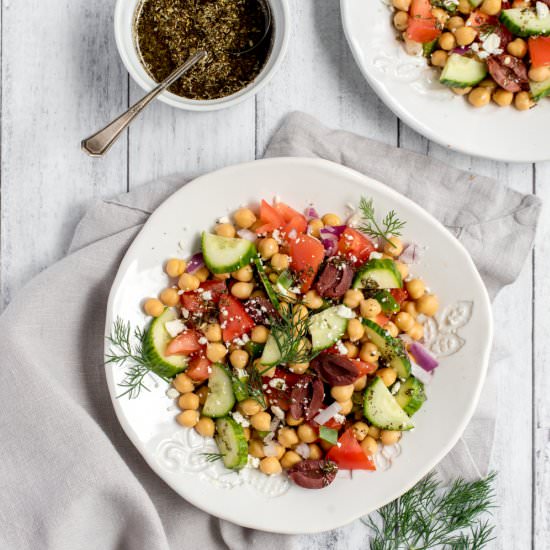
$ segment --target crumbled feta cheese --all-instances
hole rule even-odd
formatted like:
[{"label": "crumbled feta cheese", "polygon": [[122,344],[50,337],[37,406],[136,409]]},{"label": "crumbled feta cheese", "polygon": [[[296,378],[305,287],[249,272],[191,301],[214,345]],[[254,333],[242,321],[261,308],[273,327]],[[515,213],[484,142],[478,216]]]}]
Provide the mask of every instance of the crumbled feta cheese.
[{"label": "crumbled feta cheese", "polygon": [[166,390],[166,396],[171,399],[175,399],[179,397],[180,394],[178,390],[172,387],[171,387]]},{"label": "crumbled feta cheese", "polygon": [[205,301],[213,300],[212,299],[212,292],[210,291],[204,291],[201,295],[202,299]]},{"label": "crumbled feta cheese", "polygon": [[275,229],[272,233],[272,237],[278,244],[282,244],[282,239],[280,233],[281,232],[277,229]]},{"label": "crumbled feta cheese", "polygon": [[252,468],[256,468],[255,469],[259,468],[260,463],[260,459],[257,457],[256,457],[249,455],[247,465]]},{"label": "crumbled feta cheese", "polygon": [[207,345],[208,343],[208,341],[206,337],[202,336],[198,339],[199,344],[202,345]]},{"label": "crumbled feta cheese", "polygon": [[355,313],[348,307],[344,305],[339,305],[337,308],[336,312],[338,316],[343,318],[346,319],[351,319],[356,317]]},{"label": "crumbled feta cheese", "polygon": [[278,406],[274,405],[272,407],[271,405],[271,410],[275,416],[281,420],[285,419],[285,415],[284,411]]},{"label": "crumbled feta cheese", "polygon": [[383,253],[375,251],[372,251],[369,256],[369,260],[377,259],[382,259],[383,255]]},{"label": "crumbled feta cheese", "polygon": [[270,387],[282,390],[286,390],[286,383],[284,379],[280,378],[273,378],[267,383]]},{"label": "crumbled feta cheese", "polygon": [[279,204],[281,201],[281,197],[279,195],[275,195],[273,199],[274,204]]},{"label": "crumbled feta cheese", "polygon": [[226,216],[223,216],[218,219],[218,223],[222,224],[229,223],[230,223],[230,219]]},{"label": "crumbled feta cheese", "polygon": [[550,13],[550,9],[545,3],[538,1],[536,3],[536,8],[537,18],[541,19],[546,18]]},{"label": "crumbled feta cheese", "polygon": [[179,334],[185,330],[186,326],[181,319],[176,319],[171,321],[167,321],[164,326],[169,335],[174,338]]},{"label": "crumbled feta cheese", "polygon": [[181,290],[181,289],[177,291],[178,295],[182,296],[180,295],[184,294],[184,290]]},{"label": "crumbled feta cheese", "polygon": [[233,411],[229,413],[237,423],[246,428],[250,426],[250,422],[239,412],[237,411]]},{"label": "crumbled feta cheese", "polygon": [[500,47],[501,39],[499,35],[493,32],[486,35],[482,35],[481,38],[483,44],[483,48],[488,54],[493,55],[498,55],[503,51]]},{"label": "crumbled feta cheese", "polygon": [[189,310],[188,310],[185,308],[181,308],[182,317],[185,319],[188,319],[190,314]]},{"label": "crumbled feta cheese", "polygon": [[333,417],[334,420],[339,423],[342,424],[344,423],[346,419],[345,415],[339,414],[341,413],[336,413]]},{"label": "crumbled feta cheese", "polygon": [[348,351],[346,347],[342,342],[343,341],[339,340],[335,344],[338,351],[341,355],[347,355]]},{"label": "crumbled feta cheese", "polygon": [[288,236],[290,240],[292,240],[296,239],[297,235],[297,231],[294,229],[293,229],[289,232]]},{"label": "crumbled feta cheese", "polygon": [[392,395],[395,395],[399,391],[401,384],[400,380],[396,381],[392,387],[391,391]]}]

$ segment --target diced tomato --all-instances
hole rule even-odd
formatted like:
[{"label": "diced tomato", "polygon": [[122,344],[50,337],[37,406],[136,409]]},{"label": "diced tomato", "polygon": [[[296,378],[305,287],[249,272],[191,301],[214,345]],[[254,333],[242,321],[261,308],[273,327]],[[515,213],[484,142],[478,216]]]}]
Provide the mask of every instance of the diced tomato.
[{"label": "diced tomato", "polygon": [[198,332],[192,329],[190,330],[185,330],[174,338],[168,345],[165,351],[165,355],[169,356],[174,355],[190,355],[202,349],[202,347],[199,341],[200,336]]},{"label": "diced tomato", "polygon": [[209,378],[209,368],[211,363],[206,357],[203,353],[199,353],[191,358],[188,368],[185,372],[192,380],[197,381],[203,381]]},{"label": "diced tomato", "polygon": [[272,231],[276,229],[280,229],[286,224],[284,219],[275,208],[270,205],[263,199],[260,206],[260,218],[262,225],[256,229],[256,233],[261,234]]},{"label": "diced tomato", "polygon": [[356,267],[368,261],[370,254],[376,250],[371,240],[361,233],[353,228],[347,227],[339,238],[338,245],[338,249],[341,254],[349,260],[351,260]]},{"label": "diced tomato", "polygon": [[295,235],[294,239],[301,234],[305,233],[307,229],[307,222],[304,216],[298,215],[290,220],[285,226],[282,231],[285,236],[289,237],[294,230]]},{"label": "diced tomato", "polygon": [[188,292],[181,295],[181,301],[182,307],[189,311],[190,313],[195,314],[199,314],[203,313],[206,309],[206,305],[203,299],[195,292]]},{"label": "diced tomato", "polygon": [[241,302],[230,294],[221,296],[219,303],[220,308],[219,321],[222,328],[222,334],[224,342],[229,342],[246,334],[255,326],[253,319],[249,316]]},{"label": "diced tomato", "polygon": [[[227,287],[225,281],[211,280],[200,284],[200,288],[202,292],[195,291],[183,293],[180,300],[183,307],[193,314],[200,314],[205,312],[206,308],[205,302],[210,300],[216,303],[218,303],[221,295],[227,293]],[[211,296],[209,300],[205,300],[202,296],[203,292],[210,292]]]},{"label": "diced tomato", "polygon": [[288,222],[297,217],[304,216],[284,203],[280,202],[275,204],[274,208],[281,217],[282,217],[285,222]]},{"label": "diced tomato", "polygon": [[380,314],[375,318],[375,322],[382,327],[386,326],[388,323],[390,319],[389,317],[383,314]]},{"label": "diced tomato", "polygon": [[409,296],[407,291],[408,290],[404,289],[394,288],[396,289],[391,289],[390,292],[393,297],[397,303],[401,306],[403,302],[407,300]]},{"label": "diced tomato", "polygon": [[469,16],[465,24],[466,26],[470,26],[476,30],[483,26],[490,25],[497,25],[498,19],[494,16],[488,15],[483,12],[479,10],[473,10]]},{"label": "diced tomato", "polygon": [[340,469],[355,470],[375,470],[376,468],[372,457],[367,457],[363,451],[359,443],[354,437],[352,429],[348,429],[342,434],[338,440],[338,445],[333,446],[328,452],[327,457],[337,463]]},{"label": "diced tomato", "polygon": [[530,37],[528,41],[529,52],[531,60],[531,67],[538,67],[550,65],[550,37],[538,36],[540,37]]},{"label": "diced tomato", "polygon": [[356,359],[354,363],[358,369],[359,372],[358,377],[359,378],[365,375],[371,374],[377,370],[377,365]]},{"label": "diced tomato", "polygon": [[325,251],[323,246],[320,241],[309,235],[305,234],[300,236],[296,240],[292,240],[289,245],[289,250],[291,258],[291,267],[298,276],[301,283],[301,292],[304,293],[309,290],[314,280],[318,270],[324,258]]},{"label": "diced tomato", "polygon": [[225,281],[219,280],[210,280],[201,283],[199,288],[204,292],[210,292],[211,296],[211,299],[214,303],[218,303],[221,295],[227,293],[227,287]]},{"label": "diced tomato", "polygon": [[433,15],[430,0],[412,0],[409,16],[408,25],[406,33],[408,39],[416,42],[423,43],[431,42],[441,34],[441,30],[436,19]]}]

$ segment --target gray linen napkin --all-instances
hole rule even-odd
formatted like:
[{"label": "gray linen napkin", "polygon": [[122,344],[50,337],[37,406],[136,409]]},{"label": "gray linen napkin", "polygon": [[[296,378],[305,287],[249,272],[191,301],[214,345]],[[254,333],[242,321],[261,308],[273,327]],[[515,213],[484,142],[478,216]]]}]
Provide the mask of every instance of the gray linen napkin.
[{"label": "gray linen napkin", "polygon": [[[77,228],[68,256],[32,280],[0,316],[0,437],[2,452],[0,463],[0,548],[12,549],[101,550],[127,549],[148,550],[261,547],[267,550],[316,547],[317,537],[305,538],[277,535],[244,529],[212,517],[185,502],[151,472],[118,425],[107,390],[102,361],[105,308],[110,286],[124,253],[153,209],[185,182],[184,178],[169,178],[116,198],[94,203]],[[309,116],[294,114],[288,117],[268,148],[267,156],[320,156],[345,164],[380,180],[417,201],[455,232],[471,253],[492,295],[515,279],[532,245],[540,206],[537,198],[504,188],[496,182],[450,168],[433,160],[348,133],[326,129]],[[486,473],[491,447],[486,444],[494,424],[489,407],[476,415],[463,439],[439,467],[443,476],[460,474],[471,477]],[[339,530],[330,536],[335,545],[344,530]]]}]

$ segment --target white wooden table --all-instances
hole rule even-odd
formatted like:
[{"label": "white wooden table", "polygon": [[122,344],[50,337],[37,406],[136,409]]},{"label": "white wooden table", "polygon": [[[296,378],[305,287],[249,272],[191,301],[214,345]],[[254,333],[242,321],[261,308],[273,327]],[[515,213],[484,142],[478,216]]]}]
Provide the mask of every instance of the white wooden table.
[{"label": "white wooden table", "polygon": [[[2,53],[0,294],[3,305],[34,275],[63,256],[79,218],[92,198],[111,196],[176,171],[193,174],[260,157],[275,128],[290,110],[302,110],[315,115],[328,125],[352,130],[376,139],[436,157],[455,166],[497,178],[503,184],[525,192],[534,192],[550,203],[550,163],[511,165],[465,157],[426,140],[400,122],[377,98],[364,81],[351,56],[341,28],[338,0],[292,0],[293,32],[290,50],[282,69],[261,95],[235,108],[210,114],[185,113],[156,102],[132,127],[104,160],[92,160],[80,152],[79,141],[122,111],[142,93],[129,78],[118,57],[112,31],[113,0],[2,0]],[[502,292],[495,303],[496,329],[507,342],[513,358],[499,377],[498,429],[492,465],[498,472],[497,548],[518,550],[550,548],[550,399],[550,360],[548,354],[550,287],[550,216],[544,211],[536,248],[517,282]],[[302,548],[367,548],[362,529],[357,526],[351,533],[340,530],[323,536],[302,538]]]}]

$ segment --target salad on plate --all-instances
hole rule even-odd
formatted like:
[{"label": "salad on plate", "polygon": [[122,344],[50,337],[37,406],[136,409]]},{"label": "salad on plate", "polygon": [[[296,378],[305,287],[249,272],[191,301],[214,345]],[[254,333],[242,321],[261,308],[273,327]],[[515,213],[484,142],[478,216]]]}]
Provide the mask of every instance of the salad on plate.
[{"label": "salad on plate", "polygon": [[169,258],[164,267],[169,281],[157,298],[146,298],[142,308],[153,319],[144,330],[137,329],[138,350],[131,352],[129,326],[117,319],[109,339],[113,349],[106,362],[130,366],[122,383],[124,395],[137,396],[151,373],[171,384],[166,394],[177,402],[180,411],[176,418],[178,424],[216,442],[218,451],[207,455],[207,461],[221,461],[231,471],[253,466],[268,476],[286,473],[291,481],[304,488],[323,488],[332,482],[339,470],[375,470],[378,449],[397,444],[404,433],[414,428],[413,416],[426,401],[425,385],[439,361],[423,346],[424,322],[438,312],[438,299],[422,279],[410,273],[423,256],[421,247],[400,238],[405,225],[392,210],[380,219],[375,212],[373,201],[363,198],[345,222],[335,213],[320,214],[310,205],[303,213],[276,199],[271,203],[264,200],[255,208],[241,207],[230,217],[219,218],[212,232],[201,233],[201,249],[190,258]]}]

